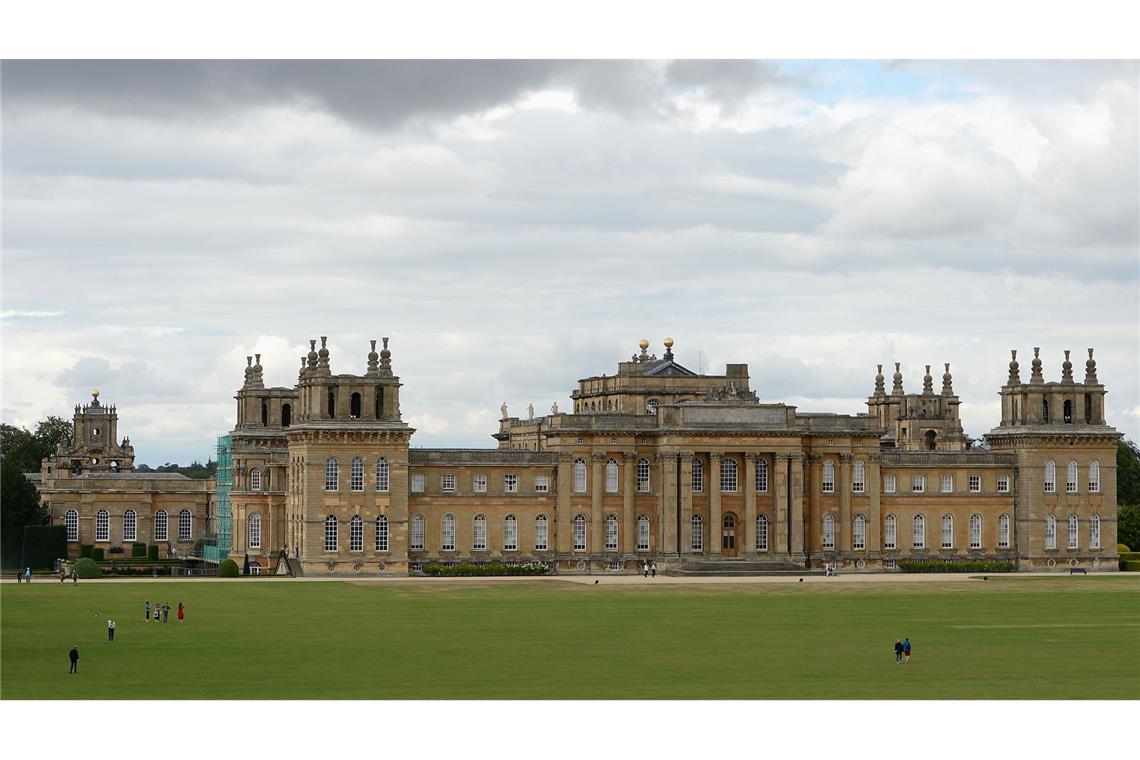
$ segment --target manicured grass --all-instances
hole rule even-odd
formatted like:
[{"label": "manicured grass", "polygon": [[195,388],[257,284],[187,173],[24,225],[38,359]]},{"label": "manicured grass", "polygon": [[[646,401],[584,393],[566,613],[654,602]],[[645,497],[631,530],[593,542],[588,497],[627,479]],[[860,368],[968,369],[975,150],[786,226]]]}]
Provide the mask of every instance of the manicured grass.
[{"label": "manicured grass", "polygon": [[[661,699],[702,698],[753,699],[1140,699],[1140,579],[1091,577],[1033,580],[1010,577],[969,584],[926,583],[893,587],[813,584],[710,586],[586,586],[554,581],[483,582],[434,580],[405,584],[270,581],[226,582],[134,582],[3,585],[0,627],[0,696],[6,699],[390,699]],[[141,623],[145,599],[187,604],[187,622]],[[894,664],[893,642],[904,635],[914,643],[914,657],[908,665]],[[74,643],[81,649],[79,675],[68,675],[67,652]],[[106,642],[106,618],[118,620],[116,642]]]}]

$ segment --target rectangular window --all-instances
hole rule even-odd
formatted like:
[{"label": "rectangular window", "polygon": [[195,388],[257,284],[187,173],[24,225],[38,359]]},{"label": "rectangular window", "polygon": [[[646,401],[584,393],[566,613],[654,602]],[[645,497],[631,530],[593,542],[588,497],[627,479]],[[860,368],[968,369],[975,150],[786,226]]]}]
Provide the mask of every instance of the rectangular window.
[{"label": "rectangular window", "polygon": [[640,459],[637,464],[636,470],[637,490],[640,494],[650,492],[650,466],[647,459]]},{"label": "rectangular window", "polygon": [[912,478],[912,493],[924,493],[925,489],[925,475],[914,475]]},{"label": "rectangular window", "polygon": [[945,549],[949,549],[953,548],[953,520],[944,518],[941,522],[941,541],[940,548]]},{"label": "rectangular window", "polygon": [[473,490],[477,493],[487,493],[487,476],[484,474],[477,474],[473,476]]},{"label": "rectangular window", "polygon": [[549,480],[547,475],[537,475],[535,478],[535,493],[547,493],[549,490]]},{"label": "rectangular window", "polygon": [[411,493],[424,493],[425,479],[423,474],[413,474],[411,478]]},{"label": "rectangular window", "polygon": [[455,551],[455,519],[449,515],[444,517],[442,525],[441,538],[441,551]]},{"label": "rectangular window", "polygon": [[1067,527],[1067,549],[1078,549],[1078,531],[1079,527],[1078,520],[1074,515],[1068,520]]},{"label": "rectangular window", "polygon": [[941,475],[941,493],[952,493],[954,489],[953,479],[953,475]]},{"label": "rectangular window", "polygon": [[109,542],[109,512],[106,510],[98,510],[96,517],[96,542]]},{"label": "rectangular window", "polygon": [[484,551],[487,547],[487,539],[486,520],[481,517],[477,517],[474,522],[472,549],[476,551]]},{"label": "rectangular window", "polygon": [[977,514],[970,517],[970,540],[969,545],[971,549],[981,549],[981,518]]},{"label": "rectangular window", "polygon": [[897,546],[897,540],[896,531],[897,527],[895,518],[891,516],[885,521],[884,540],[884,548],[889,549],[895,549]]},{"label": "rectangular window", "polygon": [[192,517],[189,510],[183,510],[179,516],[179,532],[178,540],[183,542],[192,540]]},{"label": "rectangular window", "polygon": [[969,475],[969,491],[972,493],[981,493],[981,479],[980,475]]},{"label": "rectangular window", "polygon": [[535,528],[535,551],[544,551],[548,550],[548,522],[545,516],[541,516],[536,519]]},{"label": "rectangular window", "polygon": [[616,550],[618,547],[618,523],[616,519],[607,519],[605,523],[605,548],[608,550]]},{"label": "rectangular window", "polygon": [[768,468],[767,461],[759,458],[757,462],[756,479],[756,491],[759,493],[766,493],[768,490]]},{"label": "rectangular window", "polygon": [[155,515],[154,528],[154,540],[158,542],[164,542],[168,541],[168,512],[161,510]]},{"label": "rectangular window", "polygon": [[586,531],[585,520],[581,518],[576,518],[573,525],[573,546],[574,550],[584,550],[586,547]]},{"label": "rectangular window", "polygon": [[854,521],[853,528],[853,549],[860,550],[865,549],[865,519],[861,516],[857,516]]},{"label": "rectangular window", "polygon": [[892,494],[897,492],[897,483],[896,476],[892,474],[884,475],[884,492]]},{"label": "rectangular window", "polygon": [[504,476],[504,490],[508,493],[516,493],[518,484],[517,475],[513,474],[508,474]]},{"label": "rectangular window", "polygon": [[518,551],[517,528],[517,519],[512,516],[508,516],[504,523],[504,551]]},{"label": "rectangular window", "polygon": [[883,561],[883,565],[884,569],[892,570],[896,569],[896,559],[887,559]]},{"label": "rectangular window", "polygon": [[822,485],[822,492],[826,494],[833,493],[835,489],[834,464],[830,461],[826,461],[823,466]]},{"label": "rectangular window", "polygon": [[1010,489],[1010,481],[1009,476],[998,476],[997,481],[997,493],[1009,493]]},{"label": "rectangular window", "polygon": [[410,550],[423,550],[425,543],[425,523],[422,517],[418,515],[412,518],[410,533]]},{"label": "rectangular window", "polygon": [[137,513],[133,510],[129,510],[124,514],[123,523],[123,540],[126,542],[133,542],[137,541]]},{"label": "rectangular window", "polygon": [[650,521],[646,518],[642,518],[638,520],[637,529],[637,550],[648,550],[650,543]]},{"label": "rectangular window", "polygon": [[363,551],[364,539],[364,527],[363,520],[358,516],[352,519],[350,523],[350,551]]},{"label": "rectangular window", "polygon": [[999,516],[998,535],[998,549],[1008,549],[1010,545],[1009,528],[1010,524],[1009,519],[1006,515]]},{"label": "rectangular window", "polygon": [[449,473],[447,474],[443,474],[441,480],[441,489],[445,492],[455,492],[456,475]]},{"label": "rectangular window", "polygon": [[389,533],[388,520],[383,517],[377,519],[376,534],[376,551],[389,552]]}]

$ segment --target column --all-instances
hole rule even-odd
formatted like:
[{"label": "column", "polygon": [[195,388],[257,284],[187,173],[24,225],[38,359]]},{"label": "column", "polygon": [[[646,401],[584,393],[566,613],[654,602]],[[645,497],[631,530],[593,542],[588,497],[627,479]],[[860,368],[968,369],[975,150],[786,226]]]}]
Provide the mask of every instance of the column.
[{"label": "column", "polygon": [[788,516],[789,493],[788,489],[789,455],[782,453],[773,454],[773,467],[770,473],[772,482],[770,486],[774,491],[773,523],[771,527],[770,546],[770,552],[774,555],[778,554],[785,555],[788,551],[789,543],[787,522]]},{"label": "column", "polygon": [[635,471],[637,456],[635,451],[625,451],[623,455],[624,465],[622,490],[623,496],[623,553],[627,555],[634,555],[636,551],[635,497],[636,493],[636,486]]},{"label": "column", "polygon": [[722,452],[710,452],[710,471],[709,493],[710,513],[708,531],[708,542],[706,552],[709,557],[721,557],[721,551],[721,464]]},{"label": "column", "polygon": [[591,554],[599,554],[604,551],[603,524],[603,507],[604,485],[602,472],[606,453],[602,451],[594,451],[592,455],[591,469],[589,486],[591,497],[591,539],[589,547]]},{"label": "column", "polygon": [[676,470],[677,454],[673,452],[663,452],[658,454],[660,479],[658,483],[660,508],[658,514],[660,525],[660,552],[667,554],[675,554],[677,547],[677,515],[678,505],[676,499]]},{"label": "column", "polygon": [[789,486],[791,497],[791,514],[789,528],[792,540],[791,549],[794,558],[802,558],[805,549],[803,492],[804,478],[803,455],[799,453],[789,454],[791,462],[791,470]]},{"label": "column", "polygon": [[680,508],[681,540],[680,545],[682,554],[692,554],[691,542],[685,538],[686,532],[691,524],[693,510],[692,479],[694,452],[689,451],[680,453],[681,461],[680,489],[681,495]]},{"label": "column", "polygon": [[744,499],[745,509],[744,520],[745,524],[742,533],[744,544],[741,548],[741,553],[753,554],[756,550],[756,534],[757,504],[756,483],[757,453],[747,451],[744,455],[745,464],[744,485]]},{"label": "column", "polygon": [[839,481],[837,486],[839,490],[840,506],[839,524],[837,528],[838,533],[836,545],[839,552],[845,554],[851,552],[852,534],[853,526],[852,522],[851,505],[852,455],[848,453],[840,453]]},{"label": "column", "polygon": [[881,542],[881,480],[880,471],[881,467],[879,455],[874,453],[868,458],[867,473],[867,485],[869,496],[869,511],[866,528],[867,532],[866,539],[867,554],[871,557],[881,556],[882,547]]},{"label": "column", "polygon": [[[816,542],[813,535],[818,529],[822,522],[822,495],[821,491],[822,473],[822,457],[817,454],[808,454],[804,456],[807,464],[805,475],[808,489],[808,500],[806,516],[795,522],[796,530],[802,532],[802,547],[810,551],[813,546],[821,545],[822,541]],[[801,485],[792,493],[802,499],[803,491],[802,480]]]},{"label": "column", "polygon": [[567,452],[559,455],[557,475],[557,491],[555,528],[556,552],[560,555],[567,555],[571,553],[572,541],[572,528],[571,521],[573,517],[572,499],[573,475],[573,455]]}]

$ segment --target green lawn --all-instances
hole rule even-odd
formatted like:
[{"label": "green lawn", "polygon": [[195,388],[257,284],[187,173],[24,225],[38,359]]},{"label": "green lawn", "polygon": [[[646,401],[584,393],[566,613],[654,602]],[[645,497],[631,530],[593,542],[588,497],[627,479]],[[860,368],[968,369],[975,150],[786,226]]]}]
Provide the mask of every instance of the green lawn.
[{"label": "green lawn", "polygon": [[[164,699],[649,699],[716,698],[739,699],[1140,699],[1140,577],[1028,579],[1005,577],[983,583],[865,587],[818,584],[731,586],[589,586],[549,581],[494,584],[434,580],[411,584],[263,581],[237,583],[116,581],[106,583],[3,585],[0,603],[0,695],[5,699],[71,698]],[[141,623],[144,600],[187,604],[187,622]],[[909,665],[894,665],[893,642],[909,635],[915,654]],[[81,649],[80,673],[70,677],[66,653],[74,643]],[[115,643],[105,641],[108,616],[119,622]]]}]

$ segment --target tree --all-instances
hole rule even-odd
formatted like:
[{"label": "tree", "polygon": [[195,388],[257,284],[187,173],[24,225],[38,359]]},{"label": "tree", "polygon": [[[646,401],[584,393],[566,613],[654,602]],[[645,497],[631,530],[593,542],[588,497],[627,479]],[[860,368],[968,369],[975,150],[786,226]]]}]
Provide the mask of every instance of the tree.
[{"label": "tree", "polygon": [[74,426],[72,421],[56,416],[50,416],[36,424],[34,436],[42,447],[44,458],[53,455],[60,444],[70,448],[74,440]]},{"label": "tree", "polygon": [[1128,546],[1131,550],[1136,551],[1140,550],[1140,503],[1131,505],[1124,505],[1119,508],[1117,528],[1117,542]]},{"label": "tree", "polygon": [[1140,505],[1140,456],[1138,456],[1136,445],[1130,441],[1118,441],[1116,462],[1117,468],[1117,504],[1121,506],[1126,505]]},{"label": "tree", "polygon": [[41,504],[38,492],[34,484],[25,477],[23,466],[20,460],[13,456],[5,456],[0,467],[0,565],[7,567],[17,566],[21,560],[20,552],[25,525],[36,525],[45,523],[46,514]]}]

